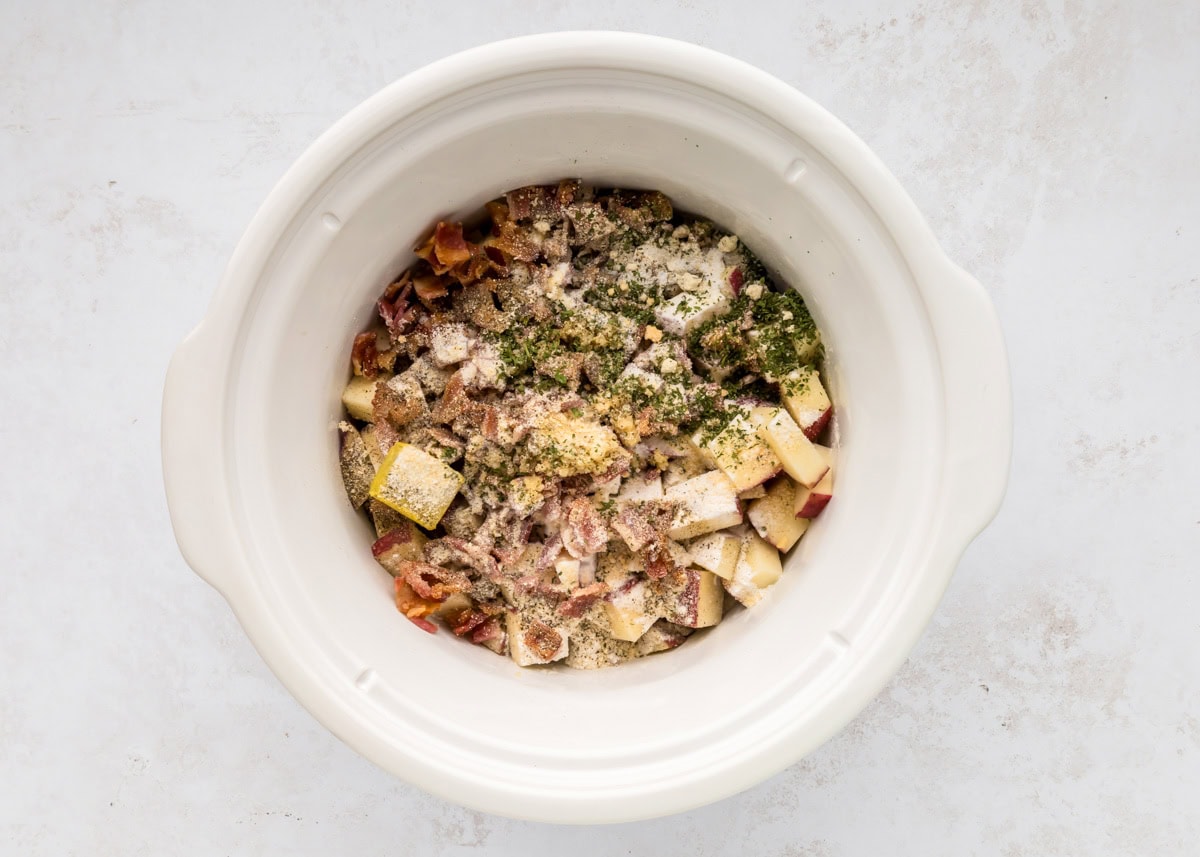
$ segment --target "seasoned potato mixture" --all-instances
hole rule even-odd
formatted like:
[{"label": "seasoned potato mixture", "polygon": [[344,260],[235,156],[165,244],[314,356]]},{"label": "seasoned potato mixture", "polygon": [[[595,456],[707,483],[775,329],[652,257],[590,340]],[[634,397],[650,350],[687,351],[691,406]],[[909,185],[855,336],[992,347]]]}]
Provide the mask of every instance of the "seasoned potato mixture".
[{"label": "seasoned potato mixture", "polygon": [[472,224],[441,222],[415,252],[420,259],[385,289],[377,304],[378,321],[354,339],[340,431],[340,468],[350,503],[368,514],[377,535],[372,555],[394,578],[396,605],[404,616],[431,634],[440,627],[526,666],[559,662],[578,668],[603,667],[678,647],[696,630],[718,624],[727,611],[754,606],[782,574],[781,555],[792,549],[832,496],[833,451],[822,443],[833,409],[821,379],[822,339],[799,293],[776,283],[739,239],[706,220],[679,214],[665,195],[651,191],[600,191],[571,180],[509,191]]}]

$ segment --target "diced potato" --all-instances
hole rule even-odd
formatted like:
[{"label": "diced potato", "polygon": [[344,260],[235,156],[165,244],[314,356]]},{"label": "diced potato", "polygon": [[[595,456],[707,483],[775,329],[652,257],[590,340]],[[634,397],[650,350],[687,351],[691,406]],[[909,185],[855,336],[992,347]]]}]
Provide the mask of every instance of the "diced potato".
[{"label": "diced potato", "polygon": [[371,485],[369,494],[427,529],[436,527],[463,483],[463,476],[435,457],[410,444],[398,443],[391,448]]},{"label": "diced potato", "polygon": [[708,449],[720,469],[730,480],[738,492],[745,491],[770,479],[780,472],[783,466],[775,451],[762,438],[752,420],[738,418],[708,443]]},{"label": "diced potato", "polygon": [[379,440],[378,435],[374,424],[368,424],[359,432],[366,448],[373,467],[375,471],[381,466],[387,454],[388,450],[384,450]]},{"label": "diced potato", "polygon": [[646,586],[644,582],[639,581],[632,586],[616,592],[608,601],[604,602],[604,609],[609,622],[612,636],[617,640],[636,641],[650,628],[659,617],[647,611]]},{"label": "diced potato", "polygon": [[786,476],[781,476],[770,484],[765,496],[752,502],[747,513],[747,519],[758,534],[781,552],[788,552],[808,529],[808,521],[795,515],[796,485]]},{"label": "diced potato", "polygon": [[797,490],[794,502],[794,511],[797,518],[810,519],[817,517],[823,510],[832,497],[834,472],[833,459],[833,450],[817,444],[816,448],[829,463],[830,468],[817,484],[810,489],[801,487]]},{"label": "diced potato", "polygon": [[687,546],[692,556],[692,561],[694,565],[711,572],[724,579],[732,579],[741,550],[741,539],[727,533],[712,533],[696,539]]},{"label": "diced potato", "polygon": [[700,291],[681,293],[661,304],[655,310],[656,321],[661,330],[680,336],[685,336],[693,329],[729,308],[730,298],[723,288],[711,286]]},{"label": "diced potato", "polygon": [[595,669],[615,665],[637,657],[641,654],[640,644],[612,639],[605,630],[589,622],[584,622],[571,631],[568,650],[565,661],[568,666],[578,669]]},{"label": "diced potato", "polygon": [[762,422],[761,435],[777,456],[788,475],[806,487],[813,487],[829,469],[828,462],[803,432],[787,410],[777,408]]},{"label": "diced potato", "polygon": [[405,562],[418,562],[423,560],[423,553],[427,538],[412,521],[402,518],[397,526],[393,527],[376,541],[372,547],[372,553],[378,563],[394,576],[400,573],[400,563]]},{"label": "diced potato", "polygon": [[684,540],[739,524],[743,519],[735,487],[720,470],[714,470],[673,486],[665,492],[664,499],[676,503],[677,507],[668,536],[674,540]]},{"label": "diced potato", "polygon": [[762,597],[765,589],[777,582],[782,575],[782,566],[778,550],[752,531],[745,535],[733,579],[724,582],[725,589],[745,606],[750,607],[757,603]]},{"label": "diced potato", "polygon": [[692,632],[692,629],[663,620],[659,620],[638,639],[636,646],[638,656],[644,656],[676,648],[683,643]]},{"label": "diced potato", "polygon": [[388,380],[386,376],[380,375],[370,379],[360,376],[353,377],[345,387],[342,394],[342,403],[351,417],[368,422],[375,422],[374,403],[377,385]]},{"label": "diced potato", "polygon": [[343,483],[352,506],[358,510],[367,501],[371,482],[375,474],[375,467],[372,463],[368,449],[358,430],[350,422],[343,421],[338,425],[340,440],[340,469]]},{"label": "diced potato", "polygon": [[810,440],[816,440],[827,424],[832,414],[832,404],[820,380],[818,371],[814,368],[809,367],[790,373],[780,386],[782,404]]},{"label": "diced potato", "polygon": [[554,563],[555,571],[560,583],[568,589],[575,589],[579,584],[580,560],[572,557],[564,552]]},{"label": "diced potato", "polygon": [[515,611],[509,611],[506,615],[507,630],[510,655],[519,666],[526,666],[550,663],[567,657],[569,645],[567,631],[560,627],[553,627],[536,619],[529,618]]},{"label": "diced potato", "polygon": [[663,586],[662,600],[665,606],[665,615],[661,617],[677,624],[692,628],[709,627],[718,623],[722,619],[724,596],[721,579],[709,571],[689,567],[678,575],[667,578]]},{"label": "diced potato", "polygon": [[637,502],[659,500],[664,497],[663,484],[661,475],[657,475],[652,478],[648,478],[643,474],[639,474],[628,477],[624,480],[617,494],[617,500],[622,501]]}]

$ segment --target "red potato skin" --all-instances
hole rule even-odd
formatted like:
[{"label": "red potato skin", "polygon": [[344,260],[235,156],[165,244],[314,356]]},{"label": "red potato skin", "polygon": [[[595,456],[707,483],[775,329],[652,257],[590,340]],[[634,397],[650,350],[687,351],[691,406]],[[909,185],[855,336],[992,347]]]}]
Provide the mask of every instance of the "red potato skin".
[{"label": "red potato skin", "polygon": [[736,267],[731,270],[728,278],[728,282],[735,297],[740,294],[743,284],[744,278],[740,267]]},{"label": "red potato skin", "polygon": [[832,495],[810,492],[805,504],[796,512],[796,517],[809,519],[816,518],[823,510],[830,500]]},{"label": "red potato skin", "polygon": [[832,408],[827,408],[815,421],[807,426],[802,427],[803,434],[811,441],[816,441],[820,436],[828,425],[832,415]]},{"label": "red potato skin", "polygon": [[377,559],[383,554],[391,548],[410,543],[412,540],[411,532],[406,528],[401,528],[390,531],[376,541],[372,546],[372,554]]},{"label": "red potato skin", "polygon": [[406,617],[411,622],[419,628],[424,631],[431,634],[436,634],[437,628],[434,624],[425,618],[417,617]]}]

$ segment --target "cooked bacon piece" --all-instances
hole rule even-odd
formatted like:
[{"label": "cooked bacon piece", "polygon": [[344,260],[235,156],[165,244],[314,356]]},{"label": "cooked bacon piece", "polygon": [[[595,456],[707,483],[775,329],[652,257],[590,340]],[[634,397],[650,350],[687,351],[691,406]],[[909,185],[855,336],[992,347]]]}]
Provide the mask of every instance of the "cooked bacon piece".
[{"label": "cooked bacon piece", "polygon": [[386,296],[377,301],[377,310],[391,335],[398,338],[403,336],[411,327],[415,320],[416,308],[411,302],[411,297],[414,287],[407,274],[402,278],[406,281],[401,289],[390,297]]},{"label": "cooked bacon piece", "polygon": [[506,636],[503,625],[498,617],[493,616],[476,628],[471,636],[472,642],[491,648],[499,653],[503,653],[503,646]]},{"label": "cooked bacon piece", "polygon": [[630,504],[620,511],[612,523],[613,528],[631,550],[637,553],[660,538],[665,538],[670,527],[675,505],[661,501],[646,501],[640,503]]},{"label": "cooked bacon piece", "polygon": [[586,358],[584,354],[576,352],[566,352],[535,360],[534,365],[537,374],[553,379],[573,391],[578,389]]},{"label": "cooked bacon piece", "polygon": [[435,423],[449,424],[465,414],[482,416],[482,409],[480,405],[470,399],[467,394],[461,373],[456,371],[448,380],[444,391],[441,397],[431,410],[431,418]]},{"label": "cooked bacon piece", "polygon": [[397,578],[402,578],[420,598],[441,602],[453,594],[467,591],[470,587],[470,581],[462,571],[449,569],[423,562],[403,561],[399,565]]},{"label": "cooked bacon piece", "polygon": [[601,581],[596,582],[577,590],[568,599],[558,606],[557,611],[561,615],[572,618],[579,618],[589,609],[608,594],[609,590],[608,584]]},{"label": "cooked bacon piece", "polygon": [[572,179],[564,179],[559,182],[556,195],[556,202],[560,208],[564,207],[574,202],[581,190],[581,184],[578,180]]},{"label": "cooked bacon piece", "polygon": [[560,633],[537,619],[531,621],[529,628],[523,633],[523,640],[526,646],[542,661],[548,661],[562,647],[563,639]]},{"label": "cooked bacon piece", "polygon": [[492,227],[491,234],[495,235],[499,234],[499,225],[510,219],[509,207],[496,199],[485,204],[485,208],[492,222]]},{"label": "cooked bacon piece", "polygon": [[482,283],[474,283],[466,287],[456,300],[456,308],[464,319],[483,329],[491,331],[503,331],[509,326],[509,317],[496,307],[492,292]]},{"label": "cooked bacon piece", "polygon": [[532,185],[512,190],[506,194],[510,219],[516,220],[555,220],[561,217],[562,209],[558,187],[546,185]]},{"label": "cooked bacon piece", "polygon": [[385,383],[377,384],[372,404],[377,426],[387,422],[399,428],[408,425],[428,411],[423,392],[418,382],[410,377],[402,375],[393,377]]},{"label": "cooked bacon piece", "polygon": [[543,574],[551,568],[563,550],[563,539],[559,533],[555,533],[546,540],[539,555],[534,564],[534,573]]},{"label": "cooked bacon piece", "polygon": [[499,226],[499,235],[491,240],[490,245],[498,249],[507,256],[520,261],[529,262],[535,261],[540,256],[540,245],[530,228],[520,226],[512,221],[507,221]]},{"label": "cooked bacon piece", "polygon": [[434,624],[425,618],[417,617],[406,617],[415,625],[422,630],[432,634],[436,634],[437,628]]},{"label": "cooked bacon piece", "polygon": [[370,331],[356,335],[352,348],[351,358],[352,368],[355,375],[371,378],[378,374],[377,360],[379,352],[377,346],[377,337],[374,332]]},{"label": "cooked bacon piece", "polygon": [[449,223],[440,221],[428,239],[415,250],[416,254],[427,262],[435,274],[442,275],[450,272],[452,268],[470,259],[472,255],[471,245],[464,239],[462,223]]},{"label": "cooked bacon piece", "polygon": [[471,567],[482,574],[490,580],[497,578],[500,573],[499,565],[487,548],[454,536],[445,536],[440,541],[448,548],[456,553],[462,563]]},{"label": "cooked bacon piece", "polygon": [[488,614],[478,609],[473,605],[467,605],[458,610],[443,613],[442,617],[455,635],[460,637],[471,633],[490,618]]},{"label": "cooked bacon piece", "polygon": [[397,576],[394,580],[395,599],[397,607],[405,616],[414,621],[433,614],[440,606],[441,602],[420,596],[407,581],[403,576]]},{"label": "cooked bacon piece", "polygon": [[454,223],[438,222],[433,238],[435,252],[439,261],[446,265],[453,266],[471,258],[471,248],[464,238],[462,223]]},{"label": "cooked bacon piece", "polygon": [[589,499],[580,497],[571,501],[567,508],[566,525],[562,531],[563,546],[573,557],[578,558],[599,552],[606,547],[609,536],[603,517],[598,513]]},{"label": "cooked bacon piece", "polygon": [[413,279],[413,286],[418,298],[424,306],[433,312],[435,308],[432,302],[449,294],[448,286],[445,280],[437,276],[423,276]]}]

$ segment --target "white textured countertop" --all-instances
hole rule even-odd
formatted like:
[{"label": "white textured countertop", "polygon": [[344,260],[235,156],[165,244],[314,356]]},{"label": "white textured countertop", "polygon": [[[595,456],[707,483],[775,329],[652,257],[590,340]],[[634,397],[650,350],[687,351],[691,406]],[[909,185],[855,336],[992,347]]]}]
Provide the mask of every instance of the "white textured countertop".
[{"label": "white textured countertop", "polygon": [[[13,3],[0,5],[0,854],[11,855],[319,854],[708,855],[1192,855],[1200,845],[1200,98],[1200,3],[1180,2],[763,2],[401,2]],[[243,226],[286,166],[332,120],[387,82],[429,60],[500,36],[569,27],[643,30],[699,42],[753,62],[799,87],[848,122],[899,175],[954,258],[988,286],[1008,334],[1015,392],[1016,442],[1011,492],[997,522],[969,549],[935,619],[904,670],[858,720],[808,760],[745,794],[679,817],[586,831],[491,818],[426,796],[359,759],[297,705],[262,664],[221,598],[192,574],[176,552],[165,510],[157,455],[161,377],[174,346],[198,320]]]}]

